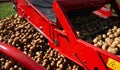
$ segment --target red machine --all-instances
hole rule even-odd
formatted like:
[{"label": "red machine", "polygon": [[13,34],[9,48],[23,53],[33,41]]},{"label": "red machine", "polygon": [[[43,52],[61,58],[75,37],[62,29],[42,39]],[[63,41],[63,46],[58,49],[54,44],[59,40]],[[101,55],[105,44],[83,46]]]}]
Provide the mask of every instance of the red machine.
[{"label": "red machine", "polygon": [[[53,0],[30,0],[13,0],[13,2],[15,6],[15,8],[18,14],[25,18],[27,20],[42,34],[47,38],[49,42],[51,47],[58,51],[63,55],[71,60],[81,66],[86,70],[120,70],[120,58],[116,56],[98,48],[93,46],[92,44],[86,42],[81,39],[78,38],[72,26],[67,13],[69,11],[78,10],[82,11],[89,10],[89,12],[93,12],[94,10],[94,14],[96,14],[102,17],[104,17],[106,18],[110,16],[113,9],[114,9],[117,15],[118,20],[120,20],[120,7],[117,2],[116,0]],[[110,4],[111,6],[111,10],[106,9],[105,6],[106,4]],[[17,57],[16,55],[12,55],[5,53],[7,50],[2,53],[4,53],[11,57]],[[19,62],[23,60],[19,60],[15,59]],[[26,65],[27,68],[31,67],[27,65]],[[0,51],[6,50],[4,48]],[[2,47],[5,47],[6,45],[5,46],[3,45]],[[7,48],[10,49],[12,48]],[[0,48],[1,49],[1,46]],[[89,53],[91,54],[88,54]]]}]

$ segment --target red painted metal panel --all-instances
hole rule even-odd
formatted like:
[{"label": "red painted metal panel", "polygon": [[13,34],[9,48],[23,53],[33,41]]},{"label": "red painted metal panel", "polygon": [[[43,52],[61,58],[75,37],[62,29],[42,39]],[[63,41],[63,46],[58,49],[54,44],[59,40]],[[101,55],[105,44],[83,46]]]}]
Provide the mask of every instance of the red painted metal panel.
[{"label": "red painted metal panel", "polygon": [[99,10],[93,11],[94,14],[104,18],[107,18],[111,16],[112,14],[111,10],[110,10],[105,7],[100,8]]},{"label": "red painted metal panel", "polygon": [[92,7],[90,8],[95,7],[99,7],[103,6],[113,0],[70,0],[72,1],[66,0],[57,0],[55,1],[59,2],[60,6],[61,6],[68,10],[70,9],[74,9],[87,8]]}]

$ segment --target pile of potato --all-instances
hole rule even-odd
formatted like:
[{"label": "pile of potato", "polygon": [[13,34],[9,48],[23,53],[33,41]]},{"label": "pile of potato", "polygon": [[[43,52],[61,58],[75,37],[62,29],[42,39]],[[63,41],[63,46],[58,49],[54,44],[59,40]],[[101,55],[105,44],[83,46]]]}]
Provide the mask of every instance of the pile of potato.
[{"label": "pile of potato", "polygon": [[120,48],[120,28],[119,28],[116,26],[114,26],[111,30],[110,28],[106,34],[103,34],[98,36],[94,39],[93,40],[94,46],[97,46],[103,49],[104,50],[106,50],[111,53],[116,55],[120,55],[120,50],[119,52]]},{"label": "pile of potato", "polygon": [[[75,70],[82,69],[82,68],[78,66],[78,65],[67,59],[63,56],[59,54],[57,54],[59,53],[51,48],[50,47],[48,42],[47,39],[44,38],[43,35],[42,35],[33,28],[32,25],[31,25],[26,21],[20,17],[16,14],[15,16],[11,16],[6,18],[2,20],[0,20],[0,41],[11,45],[22,51],[23,53],[27,55],[32,59],[43,66],[48,70],[64,70],[62,69],[69,70]],[[21,65],[15,61],[1,53],[0,54],[0,70],[26,70],[24,66]],[[14,53],[14,52],[15,51],[11,52]]]},{"label": "pile of potato", "polygon": [[[50,47],[48,41],[40,33],[36,31],[37,30],[25,20],[20,17],[20,16],[16,14],[16,15],[8,17],[2,20],[0,20],[0,41],[11,45],[22,51],[23,53],[27,55],[32,59],[43,66],[48,70],[83,70],[82,67],[79,66],[71,61],[67,59],[56,51],[51,48]],[[90,14],[89,15],[83,16],[78,16],[75,18],[71,19],[72,24],[78,36],[79,37],[84,40],[90,43],[94,44],[94,46],[96,46],[113,54],[120,55],[120,30],[119,23],[120,22],[109,19],[100,18]],[[24,66],[21,65],[15,61],[1,53],[0,54],[0,69],[3,70],[26,70]],[[14,54],[14,51],[13,52]]]},{"label": "pile of potato", "polygon": [[111,18],[106,19],[102,18],[100,18],[92,14],[88,14],[90,15],[83,16],[79,16],[76,18],[71,20],[74,27],[78,36],[79,37],[83,39],[84,40],[85,40],[90,43],[94,44],[94,46],[96,46],[103,49],[103,50],[107,50],[109,52],[113,54],[120,55],[120,27],[117,26],[120,26],[119,21],[110,19]]}]

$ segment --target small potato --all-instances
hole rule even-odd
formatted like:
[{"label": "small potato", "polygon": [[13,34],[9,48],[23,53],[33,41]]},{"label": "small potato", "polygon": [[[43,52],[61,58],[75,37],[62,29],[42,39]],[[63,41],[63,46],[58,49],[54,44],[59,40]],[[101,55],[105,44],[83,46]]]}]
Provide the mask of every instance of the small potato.
[{"label": "small potato", "polygon": [[98,44],[94,44],[94,46],[98,47],[99,45]]},{"label": "small potato", "polygon": [[108,36],[113,33],[111,32],[107,32],[107,36]]},{"label": "small potato", "polygon": [[62,62],[61,60],[57,61],[57,64],[56,64],[58,68],[59,66]]},{"label": "small potato", "polygon": [[10,70],[14,70],[14,68],[12,67],[10,68],[8,69]]},{"label": "small potato", "polygon": [[110,47],[115,48],[117,45],[113,42],[110,46]]},{"label": "small potato", "polygon": [[110,46],[113,42],[113,39],[107,38],[106,37],[105,42],[108,43]]},{"label": "small potato", "polygon": [[18,18],[19,15],[17,13],[14,17],[14,18]]},{"label": "small potato", "polygon": [[102,35],[100,35],[98,37],[100,41],[102,39]]},{"label": "small potato", "polygon": [[117,31],[118,34],[120,34],[120,28],[118,28]]},{"label": "small potato", "polygon": [[77,35],[80,35],[80,32],[78,31],[76,31]]},{"label": "small potato", "polygon": [[15,35],[16,36],[20,37],[18,36],[21,34],[17,31]]},{"label": "small potato", "polygon": [[120,42],[120,37],[117,37],[113,40]]},{"label": "small potato", "polygon": [[102,46],[103,51],[104,50],[107,50],[108,46],[107,42],[106,44],[105,42]]},{"label": "small potato", "polygon": [[115,38],[113,34],[110,34],[109,37],[110,38],[112,39]]},{"label": "small potato", "polygon": [[113,33],[117,31],[117,26],[114,26],[112,30]]},{"label": "small potato", "polygon": [[106,50],[109,52],[113,54],[117,54],[118,50],[118,48],[114,48],[110,47]]},{"label": "small potato", "polygon": [[93,43],[97,43],[99,41],[99,37],[96,37],[93,41]]},{"label": "small potato", "polygon": [[53,61],[49,64],[52,66],[56,65],[55,64],[55,62]]},{"label": "small potato", "polygon": [[118,43],[119,45],[119,41],[114,40],[116,41],[112,42],[117,45]]},{"label": "small potato", "polygon": [[40,54],[40,52],[36,52],[36,55],[39,56]]},{"label": "small potato", "polygon": [[117,47],[120,48],[120,44],[118,44]]},{"label": "small potato", "polygon": [[117,30],[117,26],[115,26],[114,25],[113,30]]},{"label": "small potato", "polygon": [[102,38],[106,38],[107,37],[104,33],[102,36]]},{"label": "small potato", "polygon": [[19,37],[15,37],[14,40],[16,42],[20,41],[19,40]]},{"label": "small potato", "polygon": [[46,63],[44,62],[43,61],[42,66],[46,66]]},{"label": "small potato", "polygon": [[47,66],[46,70],[50,70],[50,65],[47,65]]},{"label": "small potato", "polygon": [[63,64],[60,64],[59,67],[60,68],[62,69],[63,68]]},{"label": "small potato", "polygon": [[114,34],[115,37],[118,37],[119,34],[116,32]]},{"label": "small potato", "polygon": [[17,69],[18,67],[18,65],[14,65],[14,68]]},{"label": "small potato", "polygon": [[11,63],[10,65],[7,61],[5,64],[5,69],[9,70],[8,69],[11,67]]},{"label": "small potato", "polygon": [[103,44],[103,42],[101,40],[98,42],[97,43],[99,46],[100,48]]}]

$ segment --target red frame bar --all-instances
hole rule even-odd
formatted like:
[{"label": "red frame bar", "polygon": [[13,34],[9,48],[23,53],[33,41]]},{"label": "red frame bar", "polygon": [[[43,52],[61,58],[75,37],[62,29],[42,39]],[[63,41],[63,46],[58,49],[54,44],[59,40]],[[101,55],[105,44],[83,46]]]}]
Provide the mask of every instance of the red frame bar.
[{"label": "red frame bar", "polygon": [[[18,13],[19,14],[29,21],[32,25],[48,39],[51,47],[57,50],[66,57],[75,62],[79,65],[83,67],[86,70],[93,70],[97,68],[97,69],[102,70],[111,69],[107,67],[107,63],[109,58],[111,58],[119,62],[120,62],[120,58],[107,52],[96,47],[78,38],[65,12],[67,9],[65,6],[62,6],[60,5],[62,4],[60,0],[55,0],[53,4],[53,9],[56,15],[58,20],[57,19],[56,25],[55,25],[39,11],[27,0],[16,0],[16,9]],[[118,10],[118,8],[114,5],[117,5],[113,2],[113,4],[112,4],[116,10],[117,12]],[[59,24],[63,27],[64,31],[60,30],[59,28]],[[110,0],[113,1],[114,1],[115,0]],[[118,13],[120,12],[116,13],[119,15]],[[79,1],[81,0],[76,0]],[[70,0],[69,2],[71,2]],[[64,8],[65,7],[65,10]]]},{"label": "red frame bar", "polygon": [[10,57],[21,64],[29,70],[46,70],[44,68],[34,61],[29,57],[19,50],[14,47],[4,43],[0,42],[0,52]]}]

